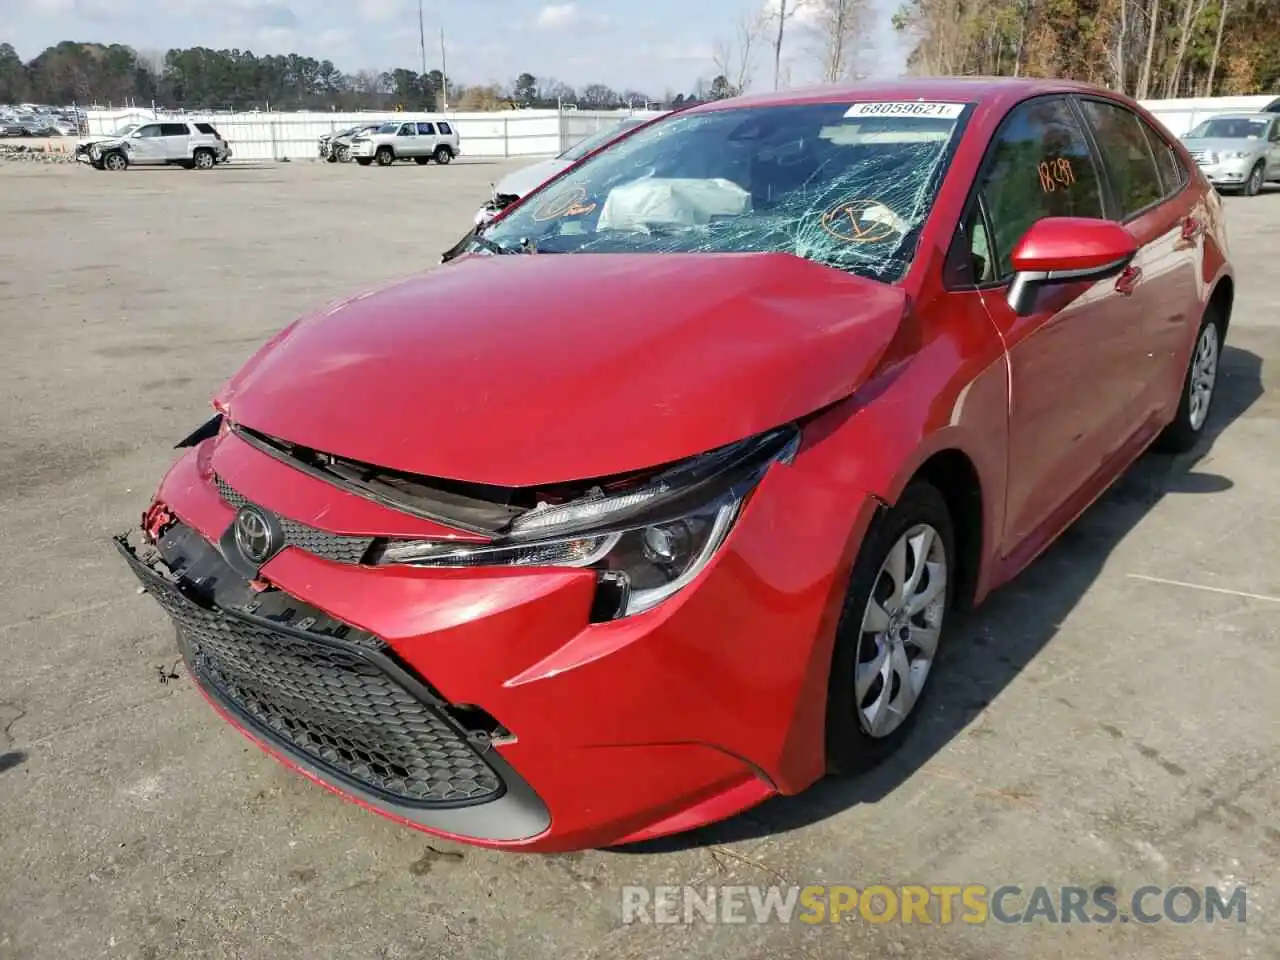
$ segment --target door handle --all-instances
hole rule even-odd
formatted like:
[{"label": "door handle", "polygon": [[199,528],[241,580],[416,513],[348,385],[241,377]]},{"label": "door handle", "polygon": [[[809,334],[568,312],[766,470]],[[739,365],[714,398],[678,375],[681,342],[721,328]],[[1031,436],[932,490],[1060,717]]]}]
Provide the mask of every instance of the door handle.
[{"label": "door handle", "polygon": [[1142,276],[1142,271],[1140,267],[1130,265],[1124,270],[1117,279],[1115,285],[1115,289],[1123,295],[1128,296],[1132,295]]}]

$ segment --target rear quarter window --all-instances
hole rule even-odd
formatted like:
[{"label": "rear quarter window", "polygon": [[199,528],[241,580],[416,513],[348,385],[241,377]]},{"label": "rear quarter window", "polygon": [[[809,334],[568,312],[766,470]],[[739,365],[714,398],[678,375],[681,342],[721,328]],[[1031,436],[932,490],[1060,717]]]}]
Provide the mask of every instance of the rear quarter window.
[{"label": "rear quarter window", "polygon": [[450,125],[446,122],[441,121],[439,124],[439,130],[442,135],[451,135],[453,132]]},{"label": "rear quarter window", "polygon": [[217,131],[211,124],[205,123],[198,123],[194,125],[198,131],[203,134],[217,136]]}]

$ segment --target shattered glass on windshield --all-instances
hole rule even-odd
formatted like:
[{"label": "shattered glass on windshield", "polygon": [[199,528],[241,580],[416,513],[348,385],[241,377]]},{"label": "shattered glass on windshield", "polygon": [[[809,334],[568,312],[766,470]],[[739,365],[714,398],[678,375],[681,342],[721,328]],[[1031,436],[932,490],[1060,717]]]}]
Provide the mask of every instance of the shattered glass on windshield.
[{"label": "shattered glass on windshield", "polygon": [[908,103],[833,103],[726,109],[677,115],[641,131],[608,148],[562,178],[535,193],[471,241],[476,253],[713,253],[786,252],[886,282],[897,280],[910,263],[920,228],[929,212],[967,105]]}]

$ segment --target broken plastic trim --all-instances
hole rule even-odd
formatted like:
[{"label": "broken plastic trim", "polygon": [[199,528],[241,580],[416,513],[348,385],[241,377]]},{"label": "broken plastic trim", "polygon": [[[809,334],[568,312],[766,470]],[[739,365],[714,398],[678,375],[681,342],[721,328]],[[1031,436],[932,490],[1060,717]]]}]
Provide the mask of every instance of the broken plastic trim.
[{"label": "broken plastic trim", "polygon": [[196,446],[202,442],[215,436],[219,433],[224,419],[222,413],[218,412],[206,422],[176,444],[174,449],[182,449]]},{"label": "broken plastic trim", "polygon": [[[792,424],[671,464],[624,476],[537,487],[506,487],[441,479],[409,474],[331,455],[274,438],[238,424],[231,424],[229,431],[259,451],[319,479],[394,510],[461,530],[488,536],[494,544],[519,544],[565,536],[609,522],[624,523],[636,519],[650,504],[677,516],[706,502],[743,475],[761,471],[772,461],[792,457],[799,443],[799,428]],[[548,513],[571,507],[567,513]]]}]

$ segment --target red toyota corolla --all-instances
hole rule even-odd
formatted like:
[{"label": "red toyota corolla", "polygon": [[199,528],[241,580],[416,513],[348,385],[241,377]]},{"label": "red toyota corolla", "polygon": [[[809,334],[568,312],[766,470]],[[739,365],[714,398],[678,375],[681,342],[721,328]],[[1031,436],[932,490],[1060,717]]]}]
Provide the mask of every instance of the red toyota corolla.
[{"label": "red toyota corolla", "polygon": [[874,762],[903,742],[945,640],[949,610],[975,603],[1030,562],[1150,444],[1188,450],[1203,431],[1234,294],[1220,202],[1180,144],[1129,99],[1082,85],[1024,80],[925,80],[734,99],[667,115],[586,158],[469,238],[446,266],[303,317],[267,343],[217,395],[214,418],[189,437],[138,529],[117,542],[136,575],[174,620],[190,674],[219,713],[276,757],[334,791],[414,827],[478,844],[543,851],[610,845],[689,829]]}]

